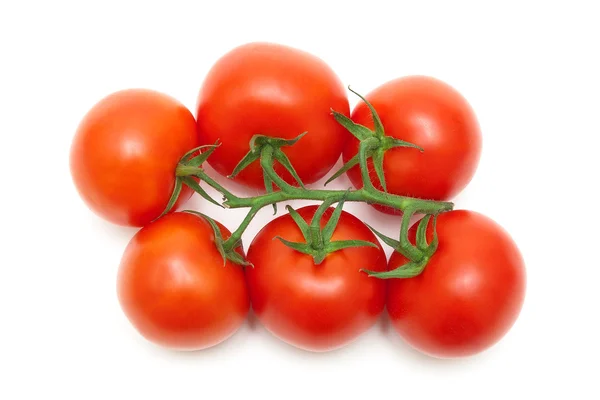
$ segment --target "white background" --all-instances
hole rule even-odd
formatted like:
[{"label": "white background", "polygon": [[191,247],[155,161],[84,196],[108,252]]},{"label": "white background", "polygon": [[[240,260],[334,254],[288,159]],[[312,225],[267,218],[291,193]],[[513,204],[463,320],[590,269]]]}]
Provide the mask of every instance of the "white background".
[{"label": "white background", "polygon": [[[598,379],[600,282],[598,201],[600,129],[600,27],[594,2],[484,2],[338,2],[276,1],[210,2],[88,1],[2,1],[0,8],[0,161],[1,165],[0,390],[0,399],[45,398],[83,399],[290,398],[502,398],[556,394],[564,398],[600,398]],[[168,93],[194,109],[198,89],[211,63],[234,46],[253,40],[269,40],[301,48],[324,58],[346,83],[364,93],[395,77],[411,74],[428,74],[447,81],[465,95],[477,112],[485,144],[479,169],[470,186],[456,199],[457,207],[477,210],[494,218],[513,235],[527,260],[528,295],[521,316],[507,336],[491,350],[466,360],[442,361],[422,356],[403,343],[384,320],[352,345],[333,353],[315,354],[300,351],[273,338],[253,318],[232,339],[210,350],[189,354],[166,351],[146,342],[134,331],[119,308],[115,291],[115,278],[122,251],[136,230],[113,226],[92,215],[78,198],[70,179],[68,161],[69,143],[82,116],[95,102],[108,93],[128,87],[148,87]],[[379,215],[363,204],[347,207],[391,235],[400,221]],[[195,198],[190,205],[217,217],[232,229],[245,211],[220,212]],[[244,236],[245,244],[272,215],[264,209]],[[347,187],[345,177],[337,185]]]}]

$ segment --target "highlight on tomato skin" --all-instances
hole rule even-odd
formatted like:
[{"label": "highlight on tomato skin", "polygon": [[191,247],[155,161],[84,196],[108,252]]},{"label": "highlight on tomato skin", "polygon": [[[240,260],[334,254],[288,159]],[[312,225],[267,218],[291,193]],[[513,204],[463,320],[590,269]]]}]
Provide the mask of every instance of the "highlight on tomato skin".
[{"label": "highlight on tomato skin", "polygon": [[[480,159],[482,144],[481,129],[475,113],[468,101],[453,87],[438,79],[426,76],[406,76],[384,83],[365,96],[375,109],[381,120],[386,135],[412,143],[423,148],[423,152],[410,148],[403,147],[393,148],[385,152],[383,166],[388,193],[412,197],[441,201],[450,200],[463,190],[474,176]],[[353,121],[373,129],[374,125],[371,113],[366,104],[361,101],[353,110],[351,116]],[[351,136],[344,149],[343,157],[345,163],[357,154],[359,141]],[[363,186],[359,167],[354,167],[346,173],[356,189]],[[377,178],[371,159],[369,159],[369,169],[372,181],[378,189],[382,189]],[[398,214],[398,210],[374,204],[375,209],[391,214]]]},{"label": "highlight on tomato skin", "polygon": [[[176,212],[167,215],[144,227],[132,238],[125,251],[120,264],[117,283],[117,294],[122,310],[138,332],[149,341],[161,346],[178,350],[201,350],[217,345],[233,335],[245,321],[250,305],[243,269],[227,260],[226,264],[215,246],[213,230],[207,221],[201,217],[187,212]],[[224,239],[230,237],[230,232],[217,222]]]},{"label": "highlight on tomato skin", "polygon": [[[451,358],[471,356],[490,348],[504,337],[516,321],[524,303],[526,286],[526,272],[523,258],[515,242],[503,228],[488,217],[472,211],[458,210],[439,215],[437,223],[439,246],[422,273],[415,277],[407,279],[389,279],[387,309],[392,325],[404,340],[414,348],[431,356],[441,358]],[[392,269],[404,264],[407,260],[395,251],[390,259],[388,268]],[[427,233],[429,241],[433,238],[433,229],[430,221]],[[409,237],[413,240],[416,232],[416,225],[411,228]]]},{"label": "highlight on tomato skin", "polygon": [[[373,242],[378,247],[363,247],[344,249],[329,254],[318,266],[310,255],[300,253],[286,246],[281,241],[272,239],[278,236],[290,241],[300,242],[304,239],[299,229],[288,213],[271,221],[256,235],[248,250],[248,259],[255,266],[245,270],[254,313],[267,330],[286,343],[307,351],[320,352],[335,350],[351,343],[376,323],[385,306],[386,281],[369,277],[361,268],[367,268],[377,271],[385,271],[387,261],[383,249],[374,235],[365,224],[351,214],[343,211],[333,235],[333,240],[363,240]],[[309,223],[318,206],[308,206],[296,210]],[[325,213],[321,222],[321,228],[326,224],[333,212],[331,207]]]},{"label": "highlight on tomato skin", "polygon": [[[86,205],[96,214],[102,218],[118,225],[141,227],[160,216],[166,207],[175,187],[175,169],[181,157],[188,151],[198,146],[198,140],[195,130],[195,120],[191,112],[177,100],[163,93],[145,89],[128,89],[113,93],[103,98],[89,110],[79,124],[70,149],[70,170],[75,187]],[[175,207],[181,206],[193,193],[189,188],[183,187]]]},{"label": "highlight on tomato skin", "polygon": [[[304,51],[275,43],[253,42],[236,47],[217,60],[202,83],[197,102],[197,131],[201,144],[211,144],[220,139],[221,145],[207,161],[220,175],[229,176],[239,162],[249,150],[249,142],[254,135],[263,135],[291,140],[306,131],[307,133],[297,144],[284,150],[302,181],[306,184],[314,183],[325,176],[339,159],[345,142],[351,135],[331,117],[331,108],[347,116],[350,114],[348,97],[345,86],[332,69],[321,59]],[[255,162],[232,179],[248,187],[264,190],[263,174],[259,162]],[[290,184],[295,184],[295,179],[283,168],[275,163],[275,170]]]}]

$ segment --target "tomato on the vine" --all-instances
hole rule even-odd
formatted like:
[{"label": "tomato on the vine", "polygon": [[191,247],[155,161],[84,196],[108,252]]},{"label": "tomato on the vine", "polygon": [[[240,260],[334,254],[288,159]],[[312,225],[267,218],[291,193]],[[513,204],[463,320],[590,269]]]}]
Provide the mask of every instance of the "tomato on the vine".
[{"label": "tomato on the vine", "polygon": [[[388,150],[384,156],[383,167],[388,193],[431,200],[449,200],[461,191],[472,179],[479,161],[481,149],[481,137],[480,128],[474,112],[464,97],[452,87],[438,79],[422,76],[409,76],[387,82],[365,96],[375,109],[382,122],[386,135],[415,144],[423,148],[423,152],[408,147],[399,147]],[[360,102],[353,111],[351,118],[357,123],[373,129],[373,119],[370,111],[364,102]],[[359,140],[353,137],[346,144],[343,154],[345,163],[358,153]],[[361,188],[363,184],[359,167],[355,166],[346,173],[355,187]],[[382,189],[370,159],[369,168],[371,179],[377,188]],[[377,209],[390,213],[398,213],[391,208],[376,206]]]},{"label": "tomato on the vine", "polygon": [[[438,218],[437,227],[439,246],[421,274],[409,279],[389,279],[387,309],[393,325],[405,341],[417,349],[430,355],[443,358],[474,355],[490,347],[504,336],[516,320],[524,302],[526,283],[526,275],[523,258],[511,237],[496,223],[489,218],[475,212],[460,210],[441,214]],[[389,260],[389,269],[394,269],[408,261],[396,251]],[[433,239],[432,223],[430,220],[427,233],[429,242]],[[409,236],[414,240],[417,225],[410,229]]]},{"label": "tomato on the vine", "polygon": [[[308,133],[293,146],[283,149],[301,179],[306,183],[313,183],[326,175],[339,158],[345,142],[350,135],[332,118],[330,108],[349,116],[349,105],[345,89],[340,80],[326,63],[311,54],[286,46],[267,43],[251,43],[236,48],[219,59],[209,72],[200,90],[197,107],[197,128],[201,144],[213,144],[218,140],[222,143],[207,162],[220,174],[228,176],[248,151],[251,138],[257,134],[288,139],[296,137],[304,132]],[[256,188],[265,188],[259,162],[255,162],[234,178],[237,182]],[[276,170],[289,184],[295,182],[287,170],[276,164]]]},{"label": "tomato on the vine", "polygon": [[[265,226],[255,237],[248,250],[248,260],[255,266],[245,270],[253,309],[261,323],[273,334],[289,344],[311,351],[325,351],[335,349],[351,342],[375,323],[385,304],[385,281],[369,277],[362,269],[386,271],[386,256],[377,239],[367,226],[354,216],[343,211],[333,234],[332,240],[362,240],[374,243],[377,247],[348,248],[330,253],[320,265],[315,265],[313,258],[290,248],[274,238],[278,236],[288,241],[299,242],[304,241],[301,231],[289,214],[276,218]],[[297,210],[301,217],[309,223],[317,209],[316,205]],[[325,225],[331,216],[333,208],[326,211],[321,220],[321,228]]]},{"label": "tomato on the vine", "polygon": [[[165,216],[142,228],[133,238],[126,249],[121,262],[118,278],[118,296],[122,309],[135,328],[149,341],[167,347],[184,350],[199,350],[218,344],[232,335],[243,323],[250,306],[249,298],[242,268],[228,261],[225,265],[222,257],[215,245],[214,231],[204,218],[187,212],[176,212]],[[230,236],[230,232],[217,222],[224,240]]]},{"label": "tomato on the vine", "polygon": [[[195,120],[191,112],[181,103],[169,96],[155,91],[139,89],[118,91],[102,99],[85,115],[78,128],[71,147],[70,164],[71,172],[76,188],[86,204],[98,215],[116,224],[131,226],[142,226],[159,217],[166,207],[175,187],[175,169],[181,157],[190,150],[198,146],[198,140],[195,130]],[[180,194],[176,207],[189,198],[193,192],[185,186]]]}]

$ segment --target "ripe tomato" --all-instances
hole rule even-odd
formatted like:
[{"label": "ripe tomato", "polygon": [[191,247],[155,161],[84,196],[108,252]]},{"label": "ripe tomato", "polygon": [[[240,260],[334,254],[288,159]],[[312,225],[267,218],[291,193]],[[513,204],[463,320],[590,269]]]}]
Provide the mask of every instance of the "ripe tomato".
[{"label": "ripe tomato", "polygon": [[[373,106],[381,119],[386,135],[407,141],[423,147],[424,153],[412,148],[393,148],[384,154],[384,172],[388,191],[393,194],[436,200],[448,200],[460,192],[472,179],[479,161],[481,149],[481,133],[475,114],[465,99],[452,87],[437,79],[421,76],[410,76],[388,82],[368,94],[366,98]],[[360,102],[352,112],[352,120],[373,129],[373,121],[370,111],[364,102]],[[354,137],[348,141],[343,153],[345,163],[358,153],[359,141]],[[355,187],[362,188],[362,183],[359,166],[357,166],[346,172]],[[370,159],[369,161],[372,181],[381,189]],[[398,213],[391,208],[376,206],[381,212]]]},{"label": "ripe tomato", "polygon": [[[377,244],[378,248],[366,247],[344,249],[329,254],[321,264],[315,265],[311,256],[293,250],[274,238],[278,236],[290,241],[304,242],[301,232],[289,214],[274,219],[257,234],[248,251],[248,259],[255,267],[246,269],[246,276],[254,312],[265,327],[276,336],[288,343],[307,350],[316,351],[325,351],[338,348],[352,341],[375,323],[385,304],[385,281],[369,277],[359,269],[365,268],[383,272],[386,268],[386,256],[375,236],[360,220],[347,212],[343,211],[331,241],[353,239],[370,241]],[[309,223],[316,210],[317,206],[307,206],[297,211]],[[328,209],[321,220],[322,228],[329,219],[333,209]]]},{"label": "ripe tomato", "polygon": [[[422,352],[441,358],[468,356],[482,351],[499,341],[512,326],[521,310],[524,299],[526,283],[524,261],[516,245],[508,234],[492,220],[478,213],[460,210],[442,214],[438,217],[437,228],[439,239],[439,247],[421,274],[411,279],[389,279],[387,307],[393,325],[406,342]],[[398,253],[393,253],[388,268],[393,269],[405,263],[406,259]],[[431,221],[427,234],[432,239]],[[416,230],[414,225],[410,232],[413,238]]]},{"label": "ripe tomato", "polygon": [[[350,135],[332,118],[330,108],[349,116],[349,105],[345,89],[338,77],[321,59],[305,52],[281,45],[265,43],[250,43],[234,49],[217,61],[208,74],[199,93],[197,113],[197,126],[201,144],[213,144],[217,139],[223,143],[207,161],[219,173],[226,176],[231,174],[238,163],[249,150],[249,142],[255,134],[291,139],[306,131],[307,135],[291,147],[283,148],[301,179],[307,184],[317,181],[325,175],[339,159],[344,143]],[[259,163],[255,162],[237,176],[236,181],[255,188],[265,188]],[[276,170],[288,183],[294,183],[293,177],[276,163]]]},{"label": "ripe tomato", "polygon": [[[175,169],[180,158],[188,151],[198,146],[198,140],[195,131],[195,119],[186,107],[174,99],[164,94],[148,90],[131,89],[114,93],[104,98],[87,113],[79,125],[71,147],[70,164],[72,177],[79,193],[85,202],[95,213],[116,224],[132,226],[142,226],[158,217],[167,206],[175,185]],[[193,192],[185,186],[178,200],[176,207],[189,198]]]},{"label": "ripe tomato", "polygon": [[[137,330],[147,339],[162,346],[184,350],[199,350],[218,344],[232,335],[245,320],[250,304],[243,271],[240,267],[228,261],[226,266],[214,243],[214,232],[207,221],[193,214],[176,212],[165,216],[141,229],[133,238],[126,249],[121,262],[118,278],[118,298],[125,314]],[[226,228],[218,224],[225,239],[231,234]]]}]

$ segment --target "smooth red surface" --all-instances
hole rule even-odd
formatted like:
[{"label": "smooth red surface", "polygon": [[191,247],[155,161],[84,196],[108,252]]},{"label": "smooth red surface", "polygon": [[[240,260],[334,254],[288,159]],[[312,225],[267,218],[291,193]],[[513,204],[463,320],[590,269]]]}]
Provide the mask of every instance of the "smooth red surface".
[{"label": "smooth red surface", "polygon": [[[153,91],[140,89],[131,89],[114,93],[102,99],[85,115],[78,128],[71,148],[70,165],[73,181],[84,202],[99,216],[116,224],[130,226],[143,226],[158,217],[166,207],[175,185],[175,169],[180,158],[189,150],[198,146],[194,117],[188,109],[176,100],[164,94]],[[175,206],[179,205],[191,196],[192,191],[185,186]]]},{"label": "smooth red surface", "polygon": [[[377,244],[378,248],[365,247],[346,249],[332,253],[319,265],[315,265],[311,256],[300,253],[286,246],[274,237],[279,236],[290,241],[303,242],[302,233],[288,214],[277,218],[264,227],[256,236],[248,251],[248,260],[254,264],[254,268],[246,268],[246,275],[254,312],[265,327],[276,336],[288,343],[307,350],[324,351],[335,349],[349,343],[373,325],[384,308],[386,283],[382,280],[368,277],[360,268],[382,271],[386,270],[386,256],[375,236],[363,223],[351,214],[343,212],[332,240],[343,240],[356,239],[370,241]],[[308,223],[318,207],[310,206],[297,210]],[[330,209],[324,215],[320,225],[325,225],[334,209]]]},{"label": "smooth red surface", "polygon": [[[477,168],[481,151],[481,135],[479,125],[474,112],[463,96],[447,84],[434,78],[422,76],[409,76],[390,81],[377,88],[366,96],[377,112],[382,122],[386,135],[410,142],[422,147],[424,152],[411,148],[395,148],[386,152],[384,158],[384,169],[388,192],[395,194],[434,200],[448,200],[455,196],[470,182]],[[364,102],[360,102],[352,112],[352,120],[373,129],[373,121],[370,111]],[[353,137],[346,145],[343,156],[345,162],[358,153],[358,140]],[[358,188],[362,187],[359,167],[351,168],[347,173],[354,186]],[[377,182],[376,187],[381,188],[370,160],[371,181]],[[376,206],[378,210],[390,213],[398,213],[391,208]]]},{"label": "smooth red surface", "polygon": [[[336,163],[350,134],[333,119],[330,108],[349,116],[349,106],[345,88],[330,67],[320,59],[308,53],[287,46],[265,43],[250,43],[234,49],[218,60],[207,75],[199,94],[197,112],[198,134],[202,144],[212,144],[219,140],[223,143],[208,160],[209,164],[222,175],[229,176],[237,164],[249,150],[249,142],[255,134],[291,139],[306,131],[309,133],[293,146],[284,150],[301,179],[308,184],[322,178]],[[256,161],[234,179],[238,182],[256,188],[265,189],[260,165]],[[277,164],[275,169],[290,183],[294,182],[291,176]]]},{"label": "smooth red surface", "polygon": [[[228,261],[226,266],[214,243],[214,234],[210,226],[203,218],[187,213],[172,213],[146,226],[136,234],[127,247],[121,262],[118,278],[118,296],[122,309],[135,328],[147,339],[162,346],[184,350],[198,350],[216,345],[231,336],[244,323],[250,304],[242,268]],[[224,239],[230,236],[230,232],[219,224]]]},{"label": "smooth red surface", "polygon": [[[516,245],[508,234],[492,220],[478,213],[460,210],[441,214],[438,219],[437,228],[439,239],[439,247],[422,274],[410,279],[389,279],[387,309],[393,325],[406,342],[421,351],[437,357],[456,357],[473,355],[487,349],[501,339],[511,327],[519,315],[524,300],[526,285],[526,273],[523,259]],[[389,270],[406,263],[406,258],[395,252],[390,259]],[[432,239],[432,226],[430,221],[427,238]],[[416,225],[409,231],[414,239]]]}]

